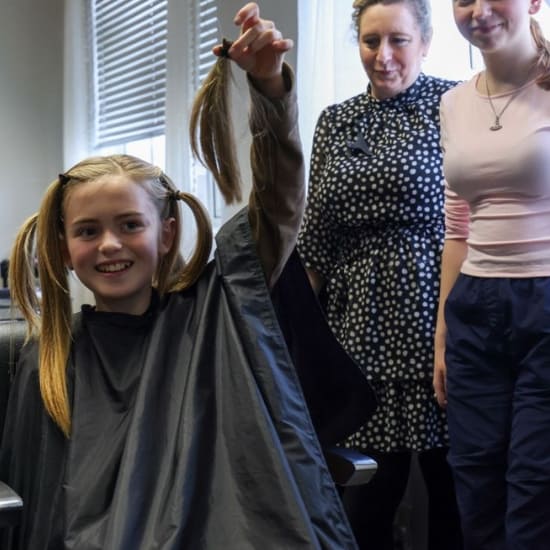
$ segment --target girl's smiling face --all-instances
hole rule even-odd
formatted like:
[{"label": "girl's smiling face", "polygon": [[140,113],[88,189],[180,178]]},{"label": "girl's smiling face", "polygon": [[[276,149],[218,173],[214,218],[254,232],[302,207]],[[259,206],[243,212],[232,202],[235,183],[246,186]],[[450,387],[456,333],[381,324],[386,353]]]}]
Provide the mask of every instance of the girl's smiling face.
[{"label": "girl's smiling face", "polygon": [[508,49],[512,52],[516,51],[518,46],[522,41],[531,40],[529,28],[530,17],[539,11],[542,0],[453,0],[452,4],[455,21],[460,32],[471,44],[485,53]]},{"label": "girl's smiling face", "polygon": [[110,175],[78,184],[68,190],[63,209],[65,234],[64,247],[67,265],[73,269],[83,284],[93,292],[97,310],[127,313],[138,315],[145,312],[150,303],[152,282],[160,258],[169,251],[174,237],[174,219],[162,220],[150,196],[145,188],[124,175]]}]

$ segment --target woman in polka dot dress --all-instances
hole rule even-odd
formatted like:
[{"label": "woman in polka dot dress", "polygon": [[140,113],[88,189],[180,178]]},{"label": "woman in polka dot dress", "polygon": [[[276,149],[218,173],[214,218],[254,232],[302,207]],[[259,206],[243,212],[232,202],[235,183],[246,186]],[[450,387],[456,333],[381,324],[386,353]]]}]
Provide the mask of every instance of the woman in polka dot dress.
[{"label": "woman in polka dot dress", "polygon": [[441,95],[456,83],[421,74],[420,70],[431,39],[429,0],[355,0],[353,18],[359,41],[361,58],[370,82],[366,92],[324,110],[318,120],[312,151],[308,205],[298,245],[312,284],[325,301],[328,320],[339,340],[364,371],[378,395],[379,406],[372,419],[345,444],[360,449],[378,460],[378,473],[368,485],[346,489],[343,500],[360,547],[379,550],[393,549],[392,534],[395,514],[406,487],[412,453],[417,451],[430,498],[430,548],[441,550],[461,548],[452,480],[446,463],[447,435],[445,415],[434,400],[432,383],[433,343],[439,285],[439,268],[444,228],[442,175],[439,126],[439,104]]}]

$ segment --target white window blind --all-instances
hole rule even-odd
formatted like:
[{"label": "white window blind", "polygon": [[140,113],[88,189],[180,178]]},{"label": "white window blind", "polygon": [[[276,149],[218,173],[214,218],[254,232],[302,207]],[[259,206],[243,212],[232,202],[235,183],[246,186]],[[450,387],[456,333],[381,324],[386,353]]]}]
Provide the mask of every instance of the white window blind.
[{"label": "white window blind", "polygon": [[[216,60],[212,52],[213,47],[221,42],[217,4],[217,0],[194,0],[193,7],[192,20],[193,24],[192,53],[193,57],[192,70],[193,88],[197,90],[209,72]],[[192,191],[208,208],[213,219],[215,228],[220,224],[223,213],[223,199],[210,173],[195,159],[192,164]]]},{"label": "white window blind", "polygon": [[197,0],[195,4],[197,11],[195,14],[195,22],[194,53],[195,57],[193,65],[194,69],[194,82],[195,88],[198,88],[210,70],[214,63],[215,59],[212,53],[212,47],[220,42],[216,0]]},{"label": "white window blind", "polygon": [[94,99],[94,147],[102,147],[165,134],[167,45],[167,0],[92,0],[91,5]]}]

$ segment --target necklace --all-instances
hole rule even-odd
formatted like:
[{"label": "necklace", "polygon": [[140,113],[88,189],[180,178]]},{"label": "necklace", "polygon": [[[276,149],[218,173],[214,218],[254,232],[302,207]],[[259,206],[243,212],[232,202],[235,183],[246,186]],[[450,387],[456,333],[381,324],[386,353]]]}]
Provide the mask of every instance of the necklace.
[{"label": "necklace", "polygon": [[522,87],[518,88],[509,98],[503,107],[500,112],[497,112],[493,103],[489,89],[487,76],[485,73],[485,84],[487,95],[489,102],[491,108],[495,117],[494,123],[488,128],[492,131],[497,131],[503,128],[500,122],[501,117],[512,101],[518,94],[521,91]]}]

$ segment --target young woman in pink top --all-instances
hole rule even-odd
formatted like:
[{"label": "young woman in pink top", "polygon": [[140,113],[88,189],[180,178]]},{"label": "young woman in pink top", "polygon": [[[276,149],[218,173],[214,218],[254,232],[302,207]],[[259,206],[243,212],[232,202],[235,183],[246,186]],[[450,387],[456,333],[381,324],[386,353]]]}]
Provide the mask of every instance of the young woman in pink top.
[{"label": "young woman in pink top", "polygon": [[446,237],[442,260],[441,294],[435,341],[434,387],[439,404],[447,409],[450,439],[449,461],[454,473],[466,550],[541,550],[550,548],[550,102],[550,48],[532,16],[540,10],[542,0],[453,0],[454,17],[461,34],[482,53],[486,70],[443,95],[441,106],[441,129],[446,182]]}]

